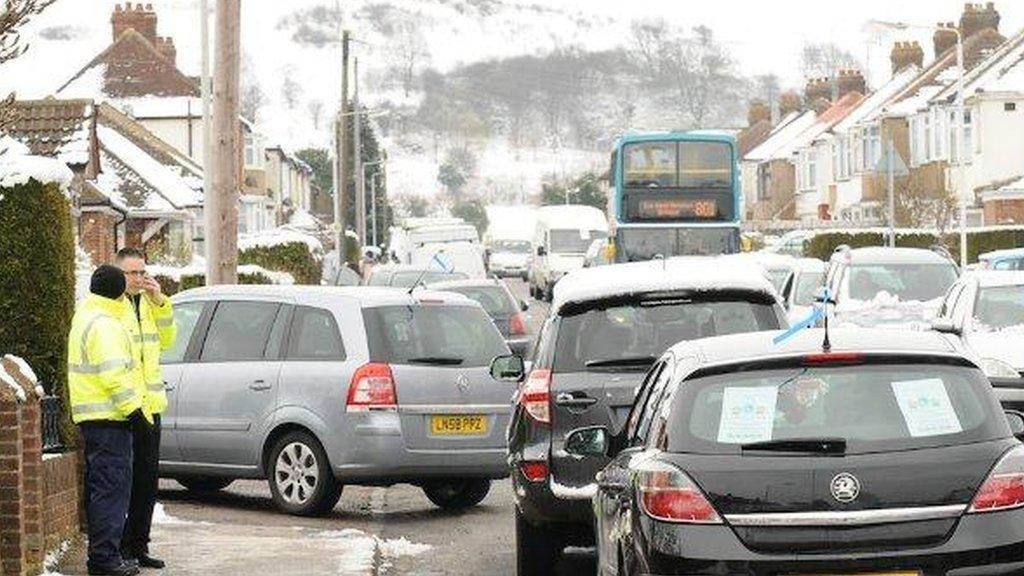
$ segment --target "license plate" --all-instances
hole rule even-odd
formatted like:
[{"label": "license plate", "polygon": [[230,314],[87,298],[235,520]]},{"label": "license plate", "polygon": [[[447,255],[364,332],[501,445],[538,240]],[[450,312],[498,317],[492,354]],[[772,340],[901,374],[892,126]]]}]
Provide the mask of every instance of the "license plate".
[{"label": "license plate", "polygon": [[437,436],[482,436],[487,434],[488,430],[488,420],[485,416],[479,415],[435,415],[430,417],[430,434]]}]

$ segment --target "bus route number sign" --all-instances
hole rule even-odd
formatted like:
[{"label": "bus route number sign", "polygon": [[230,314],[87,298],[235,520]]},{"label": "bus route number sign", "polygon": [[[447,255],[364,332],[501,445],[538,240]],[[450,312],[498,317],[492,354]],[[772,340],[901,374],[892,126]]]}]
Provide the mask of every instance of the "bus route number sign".
[{"label": "bus route number sign", "polygon": [[713,219],[719,216],[717,203],[713,200],[673,199],[646,199],[638,201],[638,214],[641,219],[648,220],[706,219]]}]

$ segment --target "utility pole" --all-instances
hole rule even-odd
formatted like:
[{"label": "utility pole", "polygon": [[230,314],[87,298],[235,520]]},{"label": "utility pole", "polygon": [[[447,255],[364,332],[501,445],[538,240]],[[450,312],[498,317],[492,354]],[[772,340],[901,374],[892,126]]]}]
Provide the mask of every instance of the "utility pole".
[{"label": "utility pole", "polygon": [[887,151],[888,159],[887,177],[888,189],[888,209],[889,231],[889,247],[894,248],[896,244],[895,219],[895,149],[894,142],[890,140]]},{"label": "utility pole", "polygon": [[345,29],[342,33],[342,51],[341,92],[339,112],[335,127],[336,150],[335,183],[335,228],[334,233],[335,245],[338,255],[338,261],[339,269],[346,264],[345,236],[346,222],[346,192],[348,179],[347,166],[347,153],[346,146],[348,111],[348,78],[350,33]]},{"label": "utility pole", "polygon": [[362,244],[367,244],[366,207],[366,183],[362,157],[361,112],[359,94],[359,59],[354,57],[353,69],[354,75],[353,118],[354,144],[353,161],[356,177],[356,227],[359,240]]},{"label": "utility pole", "polygon": [[371,218],[372,240],[373,246],[379,246],[378,237],[377,210],[377,194],[381,172],[377,171],[373,175],[371,179]]},{"label": "utility pole", "polygon": [[237,284],[238,194],[241,173],[240,160],[239,96],[240,92],[240,0],[216,0],[215,69],[213,88],[213,116],[215,136],[211,153],[212,189],[205,199],[207,250],[207,285]]},{"label": "utility pole", "polygon": [[[203,189],[204,197],[207,198],[212,195],[211,160],[211,131],[212,127],[209,44],[209,0],[200,0],[201,70],[200,84],[201,88],[202,112],[202,151]],[[210,226],[209,211],[204,210],[204,254],[207,258],[207,267],[212,260],[209,256],[210,238],[209,234]]]}]

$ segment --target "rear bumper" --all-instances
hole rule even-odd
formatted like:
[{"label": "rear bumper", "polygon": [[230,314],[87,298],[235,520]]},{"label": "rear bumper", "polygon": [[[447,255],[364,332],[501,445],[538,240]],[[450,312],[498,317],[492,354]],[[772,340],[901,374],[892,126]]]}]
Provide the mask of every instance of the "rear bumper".
[{"label": "rear bumper", "polygon": [[[701,526],[683,527],[655,522],[647,518],[641,519],[641,526],[647,546],[643,573],[652,576],[701,576],[741,574],[751,576],[775,576],[809,574],[875,573],[889,571],[917,571],[924,576],[996,576],[1024,574],[1024,512],[1018,511],[962,517],[952,536],[943,544],[935,547],[867,553],[786,555],[756,553],[745,547],[730,528],[725,526]],[[900,531],[894,527],[894,535]]]},{"label": "rear bumper", "polygon": [[411,450],[406,447],[398,415],[393,413],[365,414],[369,417],[354,419],[350,435],[351,443],[336,448],[330,456],[336,478],[343,483],[356,484],[388,484],[446,478],[475,478],[498,479],[509,476],[506,460],[507,448],[487,448],[431,450]]},{"label": "rear bumper", "polygon": [[547,481],[539,482],[528,482],[517,469],[511,472],[513,488],[517,506],[522,514],[530,523],[538,525],[572,525],[581,527],[589,533],[593,530],[593,507],[590,499],[569,499],[556,496]]}]

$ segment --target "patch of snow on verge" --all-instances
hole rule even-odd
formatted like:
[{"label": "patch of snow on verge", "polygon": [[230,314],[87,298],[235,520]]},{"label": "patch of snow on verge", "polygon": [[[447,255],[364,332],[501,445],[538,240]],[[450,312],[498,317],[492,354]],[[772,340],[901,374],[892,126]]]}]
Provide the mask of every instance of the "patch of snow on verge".
[{"label": "patch of snow on verge", "polygon": [[155,505],[153,513],[152,521],[154,525],[172,526],[195,525],[209,525],[209,522],[199,522],[181,519],[167,513],[162,503],[158,501]]},{"label": "patch of snow on verge", "polygon": [[63,576],[55,570],[61,560],[70,548],[71,542],[66,540],[61,543],[57,549],[47,553],[44,559],[44,573],[40,576]]}]

